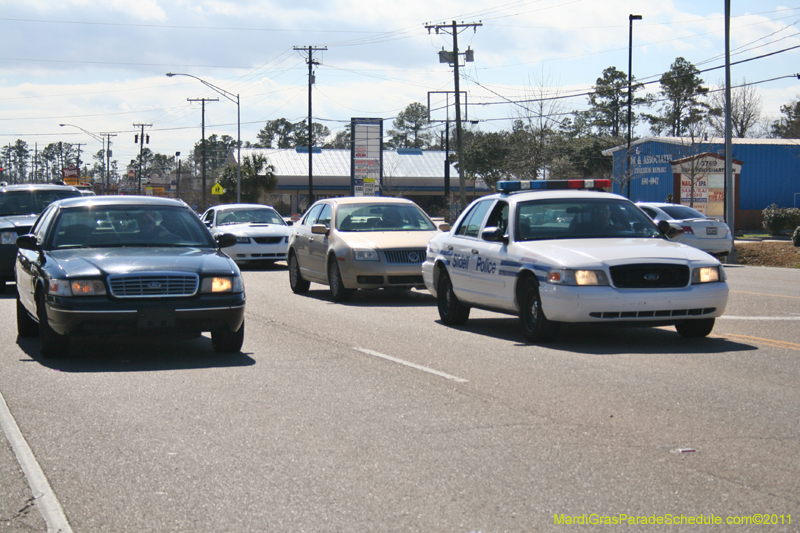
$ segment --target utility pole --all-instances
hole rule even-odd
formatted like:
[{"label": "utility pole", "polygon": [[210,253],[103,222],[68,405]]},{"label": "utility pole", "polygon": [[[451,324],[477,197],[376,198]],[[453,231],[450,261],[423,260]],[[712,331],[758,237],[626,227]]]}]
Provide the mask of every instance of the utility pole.
[{"label": "utility pole", "polygon": [[111,151],[111,137],[117,135],[112,133],[101,133],[101,136],[105,137],[106,143],[105,153],[106,161],[106,178],[102,188],[104,194],[108,194],[110,189],[110,158],[112,154]]},{"label": "utility pole", "polygon": [[[145,127],[152,127],[152,124],[133,124],[134,127],[141,128],[141,133],[135,136],[135,141],[139,140],[140,148],[139,168],[138,179],[137,194],[141,196],[141,180],[142,174],[143,152],[143,145],[145,141],[145,137],[144,130]],[[147,142],[149,145],[149,134],[147,137]]]},{"label": "utility pole", "polygon": [[[482,26],[482,23],[464,23],[458,24],[453,20],[451,25],[442,24],[430,25],[425,26],[429,33],[431,29],[435,30],[437,34],[441,31],[452,34],[453,40],[453,50],[451,54],[444,52],[440,52],[440,62],[444,62],[452,63],[454,70],[456,137],[457,155],[459,168],[460,202],[462,211],[466,206],[466,193],[465,174],[463,168],[463,139],[461,123],[460,91],[459,86],[459,59],[458,42],[457,37],[459,32],[471,27],[476,33],[477,27]],[[465,55],[465,61],[472,61],[472,51],[468,49]],[[442,58],[449,58],[445,61]]]},{"label": "utility pole", "polygon": [[314,82],[313,66],[321,64],[313,59],[313,53],[316,51],[326,51],[327,47],[320,48],[311,46],[303,47],[294,46],[294,51],[303,51],[307,53],[308,75],[308,173],[309,187],[307,205],[309,206],[314,202],[313,183],[313,159],[312,155],[313,137],[312,108],[312,86]]},{"label": "utility pole", "polygon": [[205,101],[218,101],[218,98],[196,98],[194,99],[190,98],[186,101],[192,102],[201,101],[201,150],[202,164],[201,168],[202,184],[202,203],[200,211],[203,212],[206,208],[206,154],[205,131],[204,125],[205,107]]}]

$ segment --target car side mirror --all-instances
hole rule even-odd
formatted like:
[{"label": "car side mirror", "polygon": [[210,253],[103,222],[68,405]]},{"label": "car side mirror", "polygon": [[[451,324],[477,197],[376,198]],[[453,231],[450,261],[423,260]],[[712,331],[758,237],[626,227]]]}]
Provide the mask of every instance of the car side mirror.
[{"label": "car side mirror", "polygon": [[451,228],[450,224],[445,222],[446,223],[441,223],[438,225],[438,229],[443,232],[449,232]]},{"label": "car side mirror", "polygon": [[37,242],[36,236],[32,234],[20,235],[22,236],[17,237],[16,242],[18,248],[27,250],[36,251],[40,251],[40,248]]},{"label": "car side mirror", "polygon": [[657,224],[659,231],[668,238],[671,238],[679,234],[679,231],[672,226],[668,221],[664,220],[660,220]]},{"label": "car side mirror", "polygon": [[294,221],[290,220],[288,221],[286,221],[286,223],[288,226],[292,226],[294,225]]},{"label": "car side mirror", "polygon": [[481,238],[486,241],[493,242],[501,242],[504,244],[508,244],[509,240],[502,229],[498,227],[486,227],[481,234]]},{"label": "car side mirror", "polygon": [[219,248],[225,248],[233,246],[237,243],[237,238],[234,234],[227,233],[216,236],[215,239]]},{"label": "car side mirror", "polygon": [[313,224],[311,228],[311,232],[314,234],[327,235],[329,231],[329,229],[326,225],[322,224]]}]

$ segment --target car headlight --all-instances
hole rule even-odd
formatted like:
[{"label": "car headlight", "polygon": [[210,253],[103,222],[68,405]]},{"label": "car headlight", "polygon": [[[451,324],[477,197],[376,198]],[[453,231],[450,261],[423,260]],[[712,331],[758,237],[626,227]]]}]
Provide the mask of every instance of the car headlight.
[{"label": "car headlight", "polygon": [[7,245],[16,245],[17,234],[14,232],[6,231],[0,233],[0,244]]},{"label": "car headlight", "polygon": [[237,236],[236,239],[237,244],[251,243],[251,239],[248,237],[244,236]]},{"label": "car headlight", "polygon": [[98,296],[107,294],[104,283],[100,280],[77,280],[51,279],[48,286],[48,293],[57,296]]},{"label": "car headlight", "polygon": [[234,293],[243,292],[243,282],[241,276],[221,276],[215,277],[204,278],[202,282],[201,289],[201,293]]},{"label": "car headlight", "polygon": [[553,269],[548,272],[547,281],[554,284],[580,286],[605,286],[609,285],[608,279],[606,273],[601,270],[584,270],[562,269]]},{"label": "car headlight", "polygon": [[724,273],[720,271],[722,267],[713,266],[715,267],[702,267],[694,269],[692,273],[692,284],[696,284],[718,282],[724,280]]},{"label": "car headlight", "polygon": [[377,250],[371,249],[354,249],[353,251],[355,260],[366,261],[379,261],[379,256]]}]

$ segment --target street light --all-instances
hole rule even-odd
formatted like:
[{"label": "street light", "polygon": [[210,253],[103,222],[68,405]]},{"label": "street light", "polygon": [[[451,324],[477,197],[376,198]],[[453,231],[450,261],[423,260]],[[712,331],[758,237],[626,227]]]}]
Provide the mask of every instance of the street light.
[{"label": "street light", "polygon": [[110,137],[117,134],[105,133],[95,134],[86,130],[79,126],[72,124],[63,124],[59,124],[60,127],[70,126],[79,129],[93,138],[101,142],[103,151],[105,152],[106,160],[106,178],[105,182],[100,181],[103,186],[103,194],[106,194],[110,186]]},{"label": "street light", "polygon": [[631,96],[632,90],[632,42],[633,20],[642,20],[643,16],[630,14],[629,17],[629,50],[628,73],[628,91],[627,130],[626,172],[628,173],[627,190],[627,198],[631,199],[631,189],[632,173],[630,169],[630,156],[631,134],[632,108],[632,100]]},{"label": "street light", "polygon": [[240,99],[238,94],[235,95],[216,86],[194,75],[182,73],[166,73],[166,76],[170,77],[179,76],[185,76],[193,78],[199,81],[203,84],[212,89],[237,105],[237,203],[241,203],[241,136],[240,132],[241,128],[240,113]]}]

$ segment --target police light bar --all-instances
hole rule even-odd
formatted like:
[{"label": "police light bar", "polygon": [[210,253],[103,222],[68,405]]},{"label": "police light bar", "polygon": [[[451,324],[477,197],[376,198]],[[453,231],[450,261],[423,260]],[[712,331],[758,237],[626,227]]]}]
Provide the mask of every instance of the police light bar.
[{"label": "police light bar", "polygon": [[575,179],[571,180],[518,180],[500,181],[496,183],[496,191],[505,193],[523,190],[538,190],[583,189],[598,190],[612,187],[610,179]]}]

